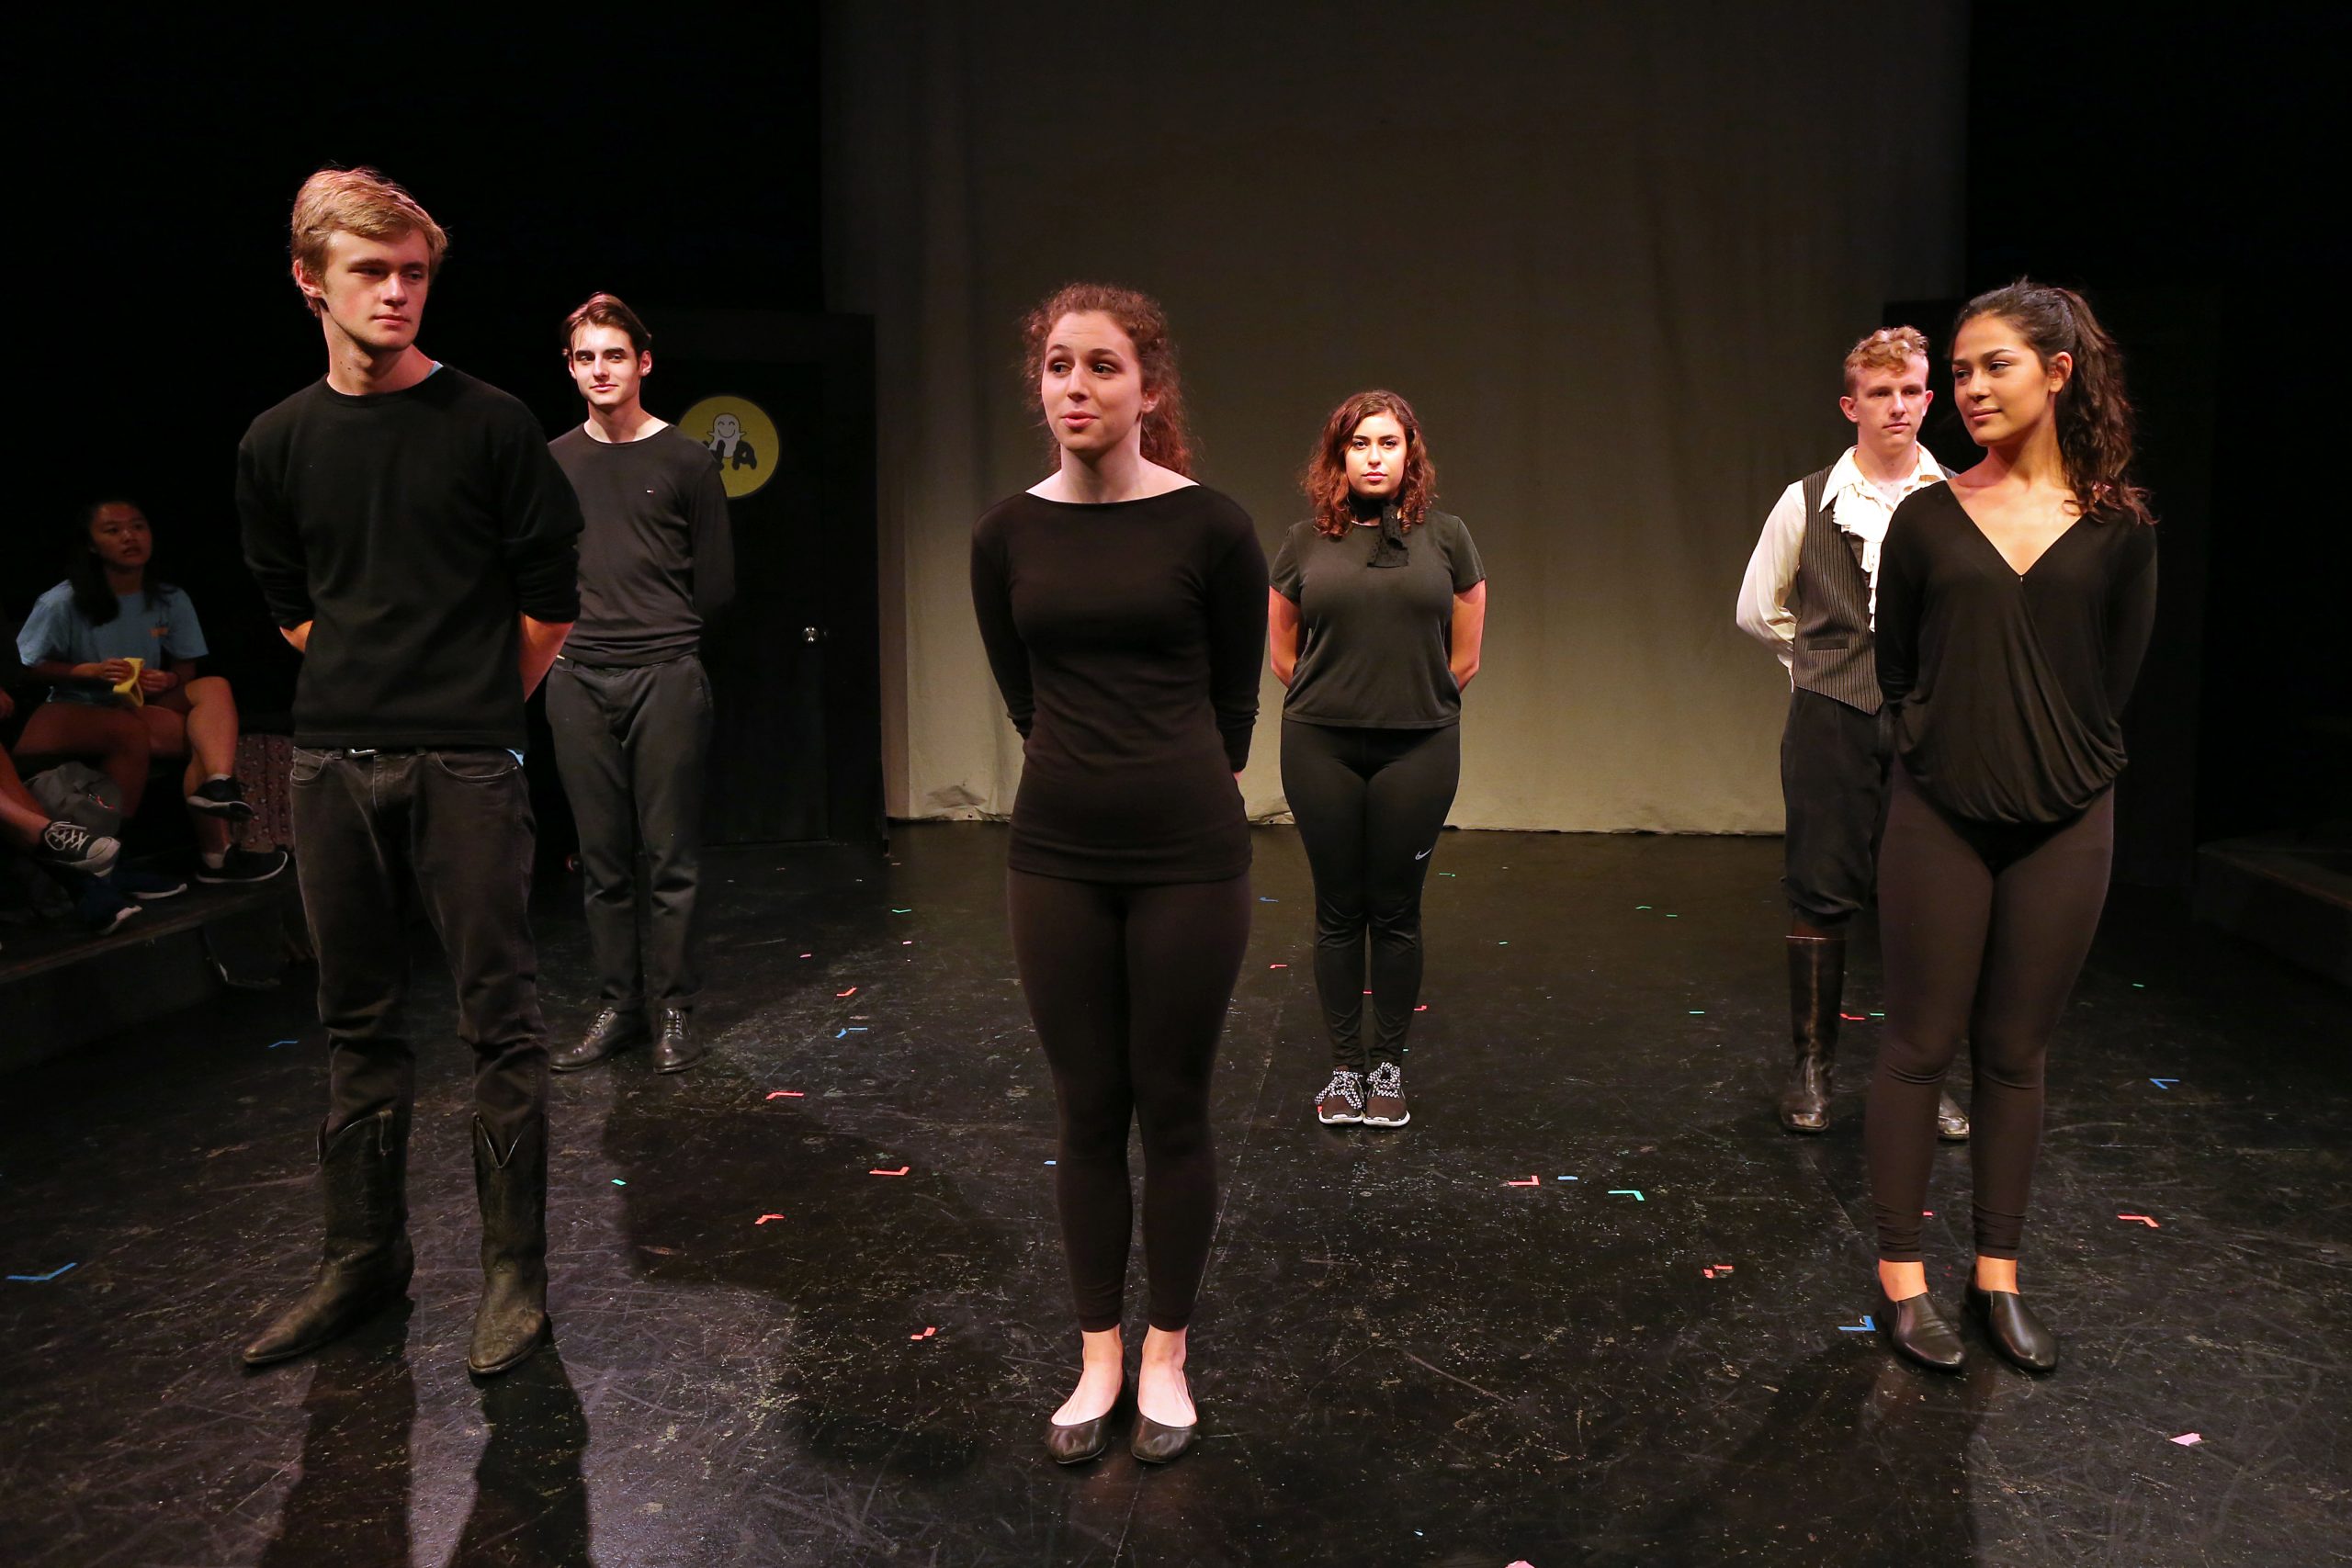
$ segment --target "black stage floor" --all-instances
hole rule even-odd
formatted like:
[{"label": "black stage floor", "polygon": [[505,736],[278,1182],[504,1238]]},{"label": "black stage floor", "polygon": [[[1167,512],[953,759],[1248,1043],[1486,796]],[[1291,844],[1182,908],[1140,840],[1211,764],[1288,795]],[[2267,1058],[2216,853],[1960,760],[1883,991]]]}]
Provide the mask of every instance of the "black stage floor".
[{"label": "black stage floor", "polygon": [[[416,1133],[414,1304],[309,1362],[245,1376],[232,1351],[306,1275],[318,1222],[306,1157],[321,1105],[322,1043],[299,985],[7,1078],[0,1118],[0,1556],[27,1568],[171,1564],[2302,1564],[2346,1561],[2351,1123],[2343,1089],[2347,997],[2187,922],[2173,906],[2120,893],[2059,1039],[2025,1280],[2064,1337],[2064,1366],[2038,1382],[1990,1360],[1951,1380],[1897,1367],[1860,1325],[1871,1294],[1859,1096],[1874,1022],[1857,1023],[1830,1134],[1788,1138],[1767,1103],[1784,1021],[1775,840],[1451,834],[1429,900],[1430,978],[1409,1073],[1416,1121],[1397,1133],[1318,1129],[1307,1105],[1323,1075],[1307,965],[1308,882],[1292,833],[1260,834],[1260,919],[1217,1079],[1224,1206],[1192,1364],[1205,1440],[1179,1466],[1148,1474],[1124,1454],[1061,1472],[1038,1441],[1076,1362],[1049,1193],[1051,1093],[1013,983],[1001,913],[1001,829],[938,825],[902,831],[892,852],[752,851],[712,858],[710,1064],[678,1079],[653,1077],[641,1057],[558,1084],[552,1227],[556,1348],[485,1388],[461,1367],[477,1279],[459,1047],[433,1052]],[[586,1010],[581,924],[553,887],[540,925],[550,1021],[568,1032]],[[1965,1153],[1939,1156],[1930,1279],[1955,1296],[1965,1255]],[[1875,964],[1863,954],[1849,1012],[1875,1009]],[[426,1032],[448,1026],[448,988],[425,986]]]}]

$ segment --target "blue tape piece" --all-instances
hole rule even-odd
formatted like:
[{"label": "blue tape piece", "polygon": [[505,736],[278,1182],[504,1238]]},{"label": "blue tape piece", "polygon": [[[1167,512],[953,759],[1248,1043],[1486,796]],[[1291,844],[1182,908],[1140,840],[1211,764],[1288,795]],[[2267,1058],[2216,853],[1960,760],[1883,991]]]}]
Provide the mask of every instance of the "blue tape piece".
[{"label": "blue tape piece", "polygon": [[1570,1175],[1558,1176],[1555,1179],[1561,1181],[1577,1181],[1579,1178]]},{"label": "blue tape piece", "polygon": [[2177,1078],[2150,1077],[2151,1083],[2161,1089],[2168,1089],[2181,1080]]},{"label": "blue tape piece", "polygon": [[14,1282],[47,1282],[77,1267],[77,1263],[70,1262],[48,1273],[37,1275],[12,1275],[6,1276],[7,1280]]},{"label": "blue tape piece", "polygon": [[1635,1197],[1638,1201],[1646,1201],[1644,1194],[1637,1190],[1609,1190],[1609,1195],[1631,1195]]},{"label": "blue tape piece", "polygon": [[1874,1331],[1875,1325],[1872,1317],[1866,1315],[1859,1325],[1839,1325],[1839,1332],[1855,1333],[1867,1333]]},{"label": "blue tape piece", "polygon": [[843,1038],[849,1032],[870,1032],[866,1026],[851,1026],[842,1029],[837,1034],[836,1039]]},{"label": "blue tape piece", "polygon": [[268,1049],[275,1049],[298,1043],[297,1039],[286,1039],[272,1043]]}]

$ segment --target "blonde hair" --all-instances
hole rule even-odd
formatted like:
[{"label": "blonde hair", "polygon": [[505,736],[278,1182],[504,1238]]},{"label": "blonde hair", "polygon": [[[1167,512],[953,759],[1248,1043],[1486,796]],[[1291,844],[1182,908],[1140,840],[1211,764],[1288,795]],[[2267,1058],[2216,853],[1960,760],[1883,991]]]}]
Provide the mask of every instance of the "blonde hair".
[{"label": "blonde hair", "polygon": [[[369,167],[328,167],[318,170],[300,187],[292,208],[289,249],[295,267],[316,283],[323,270],[329,240],[339,230],[368,240],[388,241],[421,233],[426,240],[428,277],[435,276],[449,245],[446,232],[403,187]],[[304,296],[315,314],[321,308],[319,302]]]},{"label": "blonde hair", "polygon": [[1843,367],[1843,391],[1850,396],[1855,390],[1860,374],[1868,370],[1902,370],[1912,358],[1928,358],[1930,345],[1925,334],[1914,327],[1905,325],[1878,329],[1855,344],[1845,358]]}]

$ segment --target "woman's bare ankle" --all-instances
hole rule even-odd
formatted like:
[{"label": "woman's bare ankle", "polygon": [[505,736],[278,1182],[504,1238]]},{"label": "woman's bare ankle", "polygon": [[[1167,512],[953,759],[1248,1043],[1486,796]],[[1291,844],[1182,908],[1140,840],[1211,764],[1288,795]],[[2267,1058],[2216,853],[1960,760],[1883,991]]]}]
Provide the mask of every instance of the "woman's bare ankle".
[{"label": "woman's bare ankle", "polygon": [[1923,1262],[1913,1261],[1905,1262],[1881,1259],[1878,1265],[1878,1273],[1881,1288],[1888,1300],[1898,1302],[1927,1292],[1927,1285]]}]

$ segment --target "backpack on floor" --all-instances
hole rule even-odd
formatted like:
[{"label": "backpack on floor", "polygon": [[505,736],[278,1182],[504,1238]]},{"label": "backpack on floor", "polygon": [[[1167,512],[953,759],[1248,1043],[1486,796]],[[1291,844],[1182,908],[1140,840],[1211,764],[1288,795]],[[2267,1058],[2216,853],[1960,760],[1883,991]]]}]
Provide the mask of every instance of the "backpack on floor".
[{"label": "backpack on floor", "polygon": [[72,822],[102,835],[119,838],[123,818],[118,789],[105,773],[80,761],[66,761],[24,779],[25,786],[52,819]]}]

